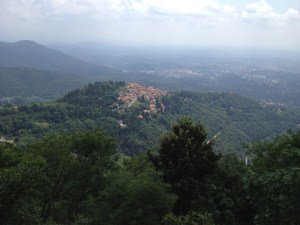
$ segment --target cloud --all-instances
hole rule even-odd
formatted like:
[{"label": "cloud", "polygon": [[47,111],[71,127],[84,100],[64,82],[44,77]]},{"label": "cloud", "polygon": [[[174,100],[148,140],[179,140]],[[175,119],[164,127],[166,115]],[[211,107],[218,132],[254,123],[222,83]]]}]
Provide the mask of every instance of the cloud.
[{"label": "cloud", "polygon": [[295,20],[300,20],[300,14],[297,10],[291,9],[289,9],[284,15],[284,16],[286,19]]},{"label": "cloud", "polygon": [[241,9],[229,4],[224,4],[217,0],[88,0],[45,0],[41,1],[33,0],[0,0],[0,31],[2,38],[16,40],[22,38],[41,40],[56,40],[71,41],[107,39],[108,40],[156,43],[186,43],[223,44],[247,44],[251,37],[253,43],[267,43],[271,34],[281,41],[288,37],[293,46],[299,45],[300,35],[299,27],[300,15],[298,10],[291,8],[282,13],[276,12],[266,0],[259,0],[245,6]]},{"label": "cloud", "polygon": [[170,15],[175,14],[175,15],[182,14],[200,14],[207,9],[222,10],[229,12],[236,11],[235,7],[227,5],[222,5],[213,0],[184,0],[186,1],[178,0],[110,0],[114,8],[120,11],[133,11],[141,13],[145,13],[153,10],[161,13],[162,14]]},{"label": "cloud", "polygon": [[264,0],[261,0],[261,1],[253,3],[246,5],[245,9],[243,10],[242,11],[241,16],[242,20],[249,22],[257,23],[261,25],[282,26],[286,24],[288,22],[294,20],[299,20],[300,16],[298,11],[294,9],[290,9],[285,13],[279,14],[281,13],[276,13],[272,7]]},{"label": "cloud", "polygon": [[8,1],[0,1],[0,19],[4,17],[10,17],[11,19],[28,21],[48,19],[73,18],[76,17],[84,19],[97,20],[109,19],[136,20],[144,19],[157,21],[164,20],[186,20],[186,22],[194,22],[200,25],[218,25],[222,26],[233,21],[240,22],[238,21],[254,22],[277,25],[284,25],[287,21],[294,20],[299,20],[300,16],[298,11],[294,9],[290,9],[285,13],[276,13],[270,5],[264,0],[246,5],[243,10],[238,10],[235,6],[220,3],[215,0],[158,0],[45,0],[41,1],[29,0],[12,0]]},{"label": "cloud", "polygon": [[234,6],[226,4],[222,4],[214,0],[184,0],[186,1],[178,0],[111,0],[112,8],[121,18],[125,20],[127,19],[132,21],[136,20],[149,19],[155,21],[182,21],[199,26],[226,26],[235,23],[251,23],[258,26],[284,26],[292,21],[300,21],[300,15],[298,11],[294,9],[290,9],[284,13],[278,13],[264,0],[263,0],[246,5],[243,10],[239,10]]},{"label": "cloud", "polygon": [[246,10],[247,12],[261,15],[269,14],[273,14],[273,8],[269,5],[267,4],[265,0],[261,0],[260,2],[257,2],[246,5]]},{"label": "cloud", "polygon": [[185,20],[190,21],[196,19],[200,19],[205,24],[215,24],[216,20],[221,20],[225,21],[236,15],[237,11],[235,7],[228,5],[224,5],[220,4],[213,0],[184,0],[186,1],[178,0],[116,0],[112,0],[113,8],[122,16],[130,14],[132,16],[138,16],[141,18],[153,18],[157,19],[159,17],[164,20],[170,19],[171,20]]},{"label": "cloud", "polygon": [[111,13],[111,2],[108,0],[45,0],[41,1],[31,0],[16,0],[2,1],[0,0],[0,9],[1,13],[0,17],[9,17],[22,20],[42,20],[46,18],[59,18],[74,17],[93,18],[97,18],[97,15]]}]

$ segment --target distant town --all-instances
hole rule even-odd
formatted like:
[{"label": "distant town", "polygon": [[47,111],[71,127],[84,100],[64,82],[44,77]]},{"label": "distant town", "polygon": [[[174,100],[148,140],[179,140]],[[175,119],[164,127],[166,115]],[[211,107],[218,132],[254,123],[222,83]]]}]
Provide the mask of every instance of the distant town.
[{"label": "distant town", "polygon": [[[119,108],[117,109],[123,109],[131,107],[137,100],[145,102],[149,102],[149,109],[143,111],[143,114],[148,113],[155,113],[159,110],[164,111],[165,107],[161,101],[158,105],[157,100],[157,99],[168,94],[168,92],[160,89],[153,88],[152,86],[148,87],[135,83],[128,83],[124,90],[121,92],[119,94],[117,107]],[[141,119],[143,118],[142,113],[137,117]]]}]

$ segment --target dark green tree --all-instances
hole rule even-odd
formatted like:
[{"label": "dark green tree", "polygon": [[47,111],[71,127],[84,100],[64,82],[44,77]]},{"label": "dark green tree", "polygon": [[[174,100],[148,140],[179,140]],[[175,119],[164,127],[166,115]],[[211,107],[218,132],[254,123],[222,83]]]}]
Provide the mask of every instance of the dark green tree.
[{"label": "dark green tree", "polygon": [[209,207],[208,196],[205,195],[208,193],[207,180],[209,179],[209,175],[213,174],[217,166],[216,162],[221,157],[215,153],[212,148],[212,143],[207,138],[207,132],[201,124],[194,124],[190,118],[182,118],[178,123],[173,126],[172,131],[168,132],[162,137],[157,156],[149,152],[149,156],[151,160],[157,168],[159,170],[163,172],[165,181],[172,185],[171,191],[179,196],[174,209],[175,214],[184,214],[191,210],[203,210]]},{"label": "dark green tree", "polygon": [[246,174],[246,167],[245,162],[239,159],[236,154],[230,153],[224,153],[221,158],[218,162],[218,167],[215,174],[212,175],[209,185],[210,195],[213,196],[213,200],[215,209],[213,211],[213,216],[217,224],[235,225],[236,224],[241,225],[252,224],[253,210],[250,203],[246,200],[246,192],[243,185],[244,178]]},{"label": "dark green tree", "polygon": [[162,223],[164,225],[215,225],[215,224],[211,215],[211,214],[206,213],[202,213],[192,212],[184,216],[175,216],[172,214],[168,214],[163,218]]},{"label": "dark green tree", "polygon": [[246,186],[249,198],[255,209],[254,223],[258,225],[269,225],[274,224],[283,225],[288,224],[293,225],[300,224],[300,141],[300,131],[296,132],[297,133],[292,132],[279,136],[273,141],[262,142],[252,146],[251,150],[254,155],[252,162],[249,169],[246,181]]},{"label": "dark green tree", "polygon": [[45,166],[45,162],[43,158],[35,156],[19,150],[15,146],[7,144],[8,145],[0,145],[0,224],[13,225],[19,224],[30,225],[37,224],[41,221],[39,214],[40,210],[39,191],[43,182],[42,176]]},{"label": "dark green tree", "polygon": [[74,134],[70,137],[60,135],[46,138],[28,147],[28,151],[44,158],[46,162],[44,177],[45,184],[40,191],[40,198],[42,202],[41,211],[41,217],[45,223],[50,219],[58,223],[69,223],[74,222],[75,218],[82,210],[82,203],[91,195],[96,195],[100,189],[104,187],[105,177],[105,173],[113,167],[114,163],[113,157],[115,145],[113,140],[109,137],[105,136],[101,130],[87,132],[79,132]]},{"label": "dark green tree", "polygon": [[169,193],[169,187],[162,179],[159,173],[154,169],[152,165],[144,155],[122,159],[119,161],[120,168],[108,175],[109,183],[103,191],[99,191],[98,197],[89,199],[86,206],[87,210],[87,217],[92,219],[88,224],[97,225],[97,224],[110,225],[160,225],[160,222],[164,215],[171,212],[172,207],[176,199],[176,195]]},{"label": "dark green tree", "polygon": [[74,224],[84,214],[83,203],[89,198],[98,195],[98,192],[106,187],[107,181],[106,176],[115,166],[115,142],[109,137],[105,136],[101,130],[96,131],[75,133],[69,137],[62,135],[47,137],[25,148],[20,149],[12,145],[0,145],[0,218],[1,224],[12,225],[22,224],[26,225],[45,224]]}]

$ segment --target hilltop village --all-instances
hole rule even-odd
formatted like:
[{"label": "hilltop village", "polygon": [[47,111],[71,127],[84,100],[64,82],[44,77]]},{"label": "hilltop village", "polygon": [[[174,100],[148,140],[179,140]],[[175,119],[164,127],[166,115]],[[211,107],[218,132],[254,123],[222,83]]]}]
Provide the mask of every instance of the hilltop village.
[{"label": "hilltop village", "polygon": [[[125,109],[131,107],[137,100],[143,102],[149,102],[149,109],[143,111],[143,114],[148,113],[152,113],[150,114],[156,113],[159,111],[163,111],[165,110],[165,106],[160,102],[158,103],[157,101],[159,98],[168,94],[168,92],[158,89],[153,88],[152,86],[148,87],[135,83],[128,83],[124,90],[123,91],[119,93],[118,102],[118,109]],[[137,117],[141,119],[143,118],[142,113]]]}]

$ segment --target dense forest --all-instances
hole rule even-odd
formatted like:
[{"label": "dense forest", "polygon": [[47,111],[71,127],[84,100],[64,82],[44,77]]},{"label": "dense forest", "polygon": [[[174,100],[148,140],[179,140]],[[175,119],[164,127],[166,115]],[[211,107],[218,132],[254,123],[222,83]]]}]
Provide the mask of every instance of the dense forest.
[{"label": "dense forest", "polygon": [[48,100],[53,100],[61,96],[67,92],[82,86],[87,80],[79,76],[70,74],[62,74],[55,72],[46,71],[29,68],[20,67],[16,68],[6,67],[0,67],[0,106],[3,106],[9,104],[17,105],[32,102],[44,101]]},{"label": "dense forest", "polygon": [[[171,128],[172,123],[182,116],[190,116],[193,120],[202,122],[207,128],[209,132],[209,138],[213,138],[217,134],[215,142],[215,149],[220,152],[237,151],[244,155],[244,145],[259,139],[271,138],[289,129],[295,129],[299,121],[299,113],[279,108],[263,106],[253,100],[230,93],[196,93],[185,91],[169,93],[156,99],[156,105],[164,104],[164,110],[153,113],[144,113],[149,107],[149,102],[145,99],[139,99],[130,107],[118,109],[118,97],[127,84],[123,82],[98,82],[70,92],[63,97],[54,102],[38,103],[29,105],[9,106],[0,109],[0,134],[13,141],[19,146],[24,146],[46,135],[57,134],[70,134],[76,131],[87,131],[100,127],[117,141],[117,151],[130,155],[150,149],[154,150],[158,148],[159,139],[162,133]],[[139,115],[143,115],[143,119],[138,119]]]},{"label": "dense forest", "polygon": [[0,0],[0,225],[300,225],[300,0],[281,1],[269,0],[97,0]]},{"label": "dense forest", "polygon": [[[300,132],[296,127],[299,122],[299,113],[281,108],[264,106],[253,100],[230,93],[197,93],[185,91],[175,92],[157,91],[163,94],[150,100],[145,94],[126,104],[121,99],[126,98],[127,91],[132,92],[131,87],[144,88],[140,85],[129,86],[124,82],[115,82],[109,81],[93,83],[72,91],[55,101],[14,106],[8,105],[0,109],[0,132],[1,136],[0,155],[0,224],[11,225],[38,225],[42,224],[51,225],[141,225],[235,225],[298,225],[300,221],[299,215],[300,185]],[[152,106],[156,110],[148,110]]]},{"label": "dense forest", "polygon": [[202,124],[193,122],[190,118],[182,118],[167,131],[162,137],[157,151],[150,151],[130,157],[117,152],[115,140],[98,129],[84,132],[76,132],[70,135],[52,135],[41,139],[23,147],[10,144],[0,145],[0,223],[8,225],[37,225],[41,224],[54,225],[66,224],[73,225],[94,225],[98,224],[111,225],[189,225],[193,224],[214,225],[254,224],[259,225],[296,225],[300,223],[300,194],[300,131],[286,133],[268,141],[261,141],[247,147],[252,156],[247,165],[234,154],[218,154],[214,149],[214,142],[208,138],[206,129]]}]

